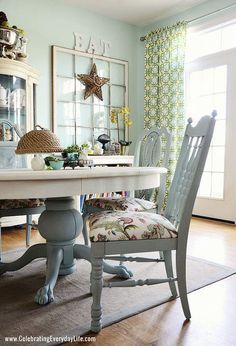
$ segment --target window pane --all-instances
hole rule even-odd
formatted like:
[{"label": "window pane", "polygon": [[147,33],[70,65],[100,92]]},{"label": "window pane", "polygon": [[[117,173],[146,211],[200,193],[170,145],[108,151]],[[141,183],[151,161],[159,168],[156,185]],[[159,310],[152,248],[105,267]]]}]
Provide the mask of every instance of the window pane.
[{"label": "window pane", "polygon": [[213,83],[214,71],[211,67],[210,69],[206,69],[200,72],[201,84],[200,88],[199,89],[201,93],[201,94],[205,95],[206,94],[212,93],[213,87]]},{"label": "window pane", "polygon": [[76,130],[76,142],[79,146],[80,145],[84,143],[87,143],[89,140],[93,138],[93,130],[90,128],[83,128],[77,127]]},{"label": "window pane", "polygon": [[76,81],[76,101],[79,101],[85,103],[90,103],[90,100],[87,98],[88,99],[84,100],[85,87],[77,78]]},{"label": "window pane", "polygon": [[225,144],[225,120],[220,120],[216,121],[214,132],[212,140],[212,145],[224,146]]},{"label": "window pane", "polygon": [[73,67],[73,56],[70,54],[59,52],[57,54],[57,75],[70,77],[74,77],[73,72],[74,68]]},{"label": "window pane", "polygon": [[223,198],[224,179],[224,174],[222,173],[212,173],[212,197],[217,198]]},{"label": "window pane", "polygon": [[75,82],[73,78],[62,78],[58,77],[57,80],[57,94],[58,100],[63,101],[72,101],[74,100],[74,96]]},{"label": "window pane", "polygon": [[76,104],[76,120],[77,126],[93,127],[92,110],[92,105]]},{"label": "window pane", "polygon": [[211,195],[211,173],[204,172],[202,176],[202,177],[199,190],[198,195],[204,197],[210,197]]},{"label": "window pane", "polygon": [[109,63],[106,61],[94,59],[94,63],[96,64],[97,70],[97,74],[101,77],[110,78],[109,73]]},{"label": "window pane", "polygon": [[66,127],[58,126],[57,130],[57,134],[60,140],[61,144],[61,146],[65,148],[66,147],[71,145],[75,143],[75,137],[74,133],[75,133],[74,127]]},{"label": "window pane", "polygon": [[212,150],[212,171],[219,172],[224,172],[224,151],[225,153],[224,147],[213,147]]},{"label": "window pane", "polygon": [[[114,142],[118,142],[118,131],[115,129],[111,129],[110,133],[110,137],[113,143]],[[125,131],[121,130],[119,132],[119,140],[123,140],[124,138],[124,132]]]},{"label": "window pane", "polygon": [[112,84],[116,84],[123,85],[125,84],[125,72],[124,65],[117,64],[113,63],[111,63],[111,78]]},{"label": "window pane", "polygon": [[57,105],[58,114],[57,115],[57,121],[58,125],[66,125],[73,126],[75,122],[74,107],[74,103],[66,102],[58,102]]},{"label": "window pane", "polygon": [[75,56],[75,74],[89,74],[92,67],[91,59],[87,57],[79,56]]},{"label": "window pane", "polygon": [[226,84],[227,68],[224,64],[223,66],[220,66],[214,69],[214,92],[226,92]]},{"label": "window pane", "polygon": [[111,86],[111,106],[114,107],[123,107],[125,103],[125,89],[122,87],[115,86]]},{"label": "window pane", "polygon": [[213,107],[216,111],[217,109],[217,120],[221,119],[225,119],[226,117],[226,93],[220,93],[213,95]]},{"label": "window pane", "polygon": [[94,125],[95,127],[99,127],[108,128],[109,126],[109,111],[108,107],[101,106],[97,105],[95,105],[94,108]]},{"label": "window pane", "polygon": [[198,101],[199,103],[199,118],[203,116],[203,115],[207,115],[211,114],[212,110],[214,109],[213,104],[213,95],[207,95],[205,96],[201,96]]},{"label": "window pane", "polygon": [[201,80],[201,71],[195,71],[197,72],[192,72],[190,76],[190,83],[191,89],[190,87],[191,93],[191,97],[195,98],[200,96],[201,86],[202,85]]}]

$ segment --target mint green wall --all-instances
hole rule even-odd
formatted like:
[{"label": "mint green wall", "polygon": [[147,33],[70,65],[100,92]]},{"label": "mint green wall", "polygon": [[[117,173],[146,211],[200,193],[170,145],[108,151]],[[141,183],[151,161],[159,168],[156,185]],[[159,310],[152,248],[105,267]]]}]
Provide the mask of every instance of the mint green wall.
[{"label": "mint green wall", "polygon": [[[136,81],[137,61],[136,27],[83,10],[77,6],[67,6],[60,0],[0,0],[0,9],[5,12],[11,25],[16,25],[25,29],[29,39],[28,52],[29,56],[28,63],[40,71],[41,75],[39,85],[37,89],[37,122],[44,126],[51,127],[51,45],[58,45],[63,47],[74,48],[74,37],[73,32],[77,32],[84,34],[86,43],[90,36],[111,42],[110,56],[116,58],[128,60],[129,64],[129,104],[133,114],[136,114],[136,101],[137,85]],[[136,131],[134,126],[132,130]]]},{"label": "mint green wall", "polygon": [[139,37],[160,26],[172,24],[179,20],[190,20],[194,18],[236,2],[232,0],[218,0],[210,1],[170,18],[156,22],[151,25],[141,28],[126,24],[82,9],[78,6],[65,6],[65,0],[0,0],[0,9],[7,14],[10,24],[24,28],[29,39],[28,52],[29,56],[28,63],[39,70],[41,75],[37,93],[37,103],[38,123],[47,127],[51,127],[51,45],[58,45],[63,47],[74,48],[74,39],[73,32],[79,32],[85,35],[85,38],[94,37],[103,39],[111,42],[110,56],[130,61],[129,62],[129,103],[134,119],[134,124],[131,130],[131,134],[133,141],[133,147],[136,140],[143,128],[143,100],[144,78],[144,43],[140,42]]}]

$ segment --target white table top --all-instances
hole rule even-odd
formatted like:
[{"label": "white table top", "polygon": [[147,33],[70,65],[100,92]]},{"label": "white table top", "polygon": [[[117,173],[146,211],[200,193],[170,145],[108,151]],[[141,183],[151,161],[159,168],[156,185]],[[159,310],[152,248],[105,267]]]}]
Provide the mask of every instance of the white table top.
[{"label": "white table top", "polygon": [[88,156],[89,159],[93,160],[95,166],[96,165],[128,165],[133,166],[134,156],[130,155],[107,155],[95,156],[91,155],[93,156]]},{"label": "white table top", "polygon": [[68,196],[84,194],[104,192],[121,191],[127,190],[145,189],[159,186],[160,180],[160,174],[166,173],[166,169],[162,167],[157,168],[151,167],[97,167],[93,168],[84,168],[49,171],[50,170],[38,171],[33,171],[29,169],[13,170],[0,170],[0,199],[29,198],[63,197]]}]

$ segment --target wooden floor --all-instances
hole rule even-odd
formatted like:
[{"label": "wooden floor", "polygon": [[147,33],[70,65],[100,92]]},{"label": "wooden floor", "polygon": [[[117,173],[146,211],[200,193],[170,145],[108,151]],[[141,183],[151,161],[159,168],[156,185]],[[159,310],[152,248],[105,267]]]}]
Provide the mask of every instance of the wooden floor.
[{"label": "wooden floor", "polygon": [[[103,329],[96,337],[96,342],[86,342],[79,344],[106,346],[118,346],[122,345],[129,346],[155,345],[160,346],[236,346],[236,274],[230,277],[196,291],[189,294],[189,300],[192,316],[191,322],[185,323],[179,299],[162,305],[144,312]],[[197,219],[192,219],[188,248],[188,254],[194,256],[203,258],[224,265],[236,268],[236,226],[216,222]],[[25,232],[22,230],[14,230],[4,230],[2,239],[3,250],[10,250],[19,247],[23,247],[25,243]],[[42,242],[42,239],[37,231],[33,231],[32,238],[32,243]]]}]

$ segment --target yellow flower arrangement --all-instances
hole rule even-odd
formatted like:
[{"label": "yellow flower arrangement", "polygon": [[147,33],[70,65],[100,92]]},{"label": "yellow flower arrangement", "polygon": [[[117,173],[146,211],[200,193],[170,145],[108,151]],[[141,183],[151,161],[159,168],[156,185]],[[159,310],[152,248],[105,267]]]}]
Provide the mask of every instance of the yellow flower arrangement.
[{"label": "yellow flower arrangement", "polygon": [[[110,113],[110,115],[111,123],[116,124],[117,124],[118,134],[118,142],[122,145],[128,145],[132,143],[129,140],[129,127],[131,127],[133,123],[133,122],[130,117],[130,111],[128,107],[122,107],[120,108],[113,108]],[[119,119],[121,119],[128,130],[128,135],[127,137],[128,141],[125,140],[125,134],[123,140],[120,140],[119,131],[120,130],[119,125]]]}]

